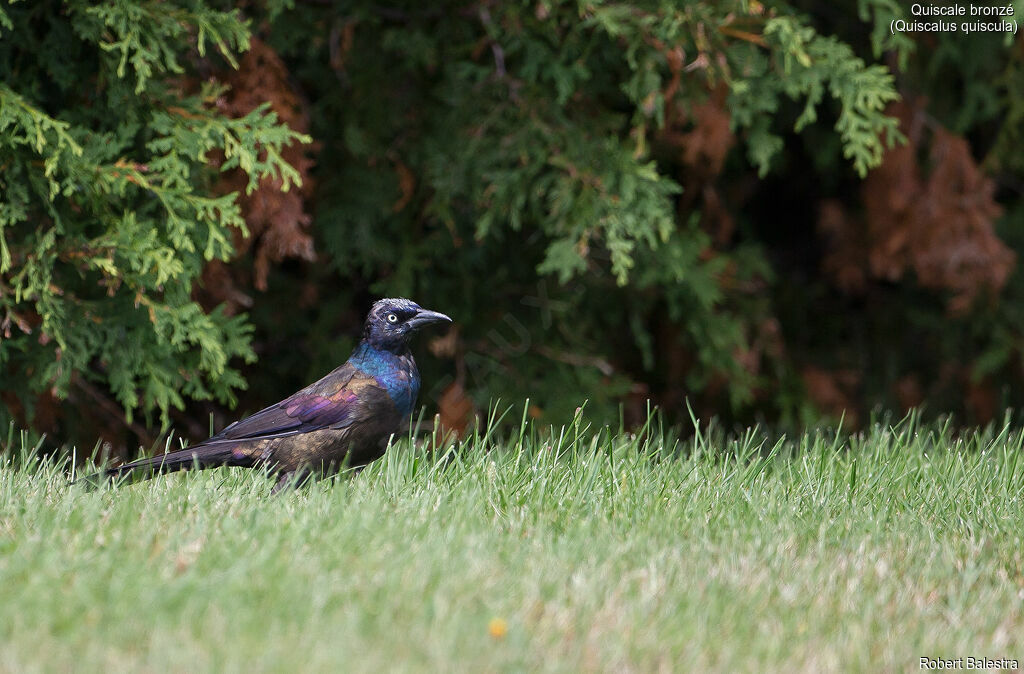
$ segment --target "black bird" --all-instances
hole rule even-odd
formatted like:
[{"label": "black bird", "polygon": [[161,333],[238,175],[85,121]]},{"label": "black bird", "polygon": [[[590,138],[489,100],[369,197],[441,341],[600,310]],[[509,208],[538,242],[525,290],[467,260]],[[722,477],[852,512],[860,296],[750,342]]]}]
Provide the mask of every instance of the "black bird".
[{"label": "black bird", "polygon": [[286,486],[303,482],[313,474],[338,470],[342,465],[362,466],[383,455],[390,436],[408,423],[420,386],[420,376],[407,342],[413,331],[434,322],[452,322],[447,315],[421,308],[418,304],[403,298],[377,300],[367,317],[361,341],[345,364],[284,400],[232,424],[205,441],[186,448],[108,469],[101,475],[112,479],[134,474],[146,477],[183,469],[221,466],[268,467],[278,475],[275,492]]}]

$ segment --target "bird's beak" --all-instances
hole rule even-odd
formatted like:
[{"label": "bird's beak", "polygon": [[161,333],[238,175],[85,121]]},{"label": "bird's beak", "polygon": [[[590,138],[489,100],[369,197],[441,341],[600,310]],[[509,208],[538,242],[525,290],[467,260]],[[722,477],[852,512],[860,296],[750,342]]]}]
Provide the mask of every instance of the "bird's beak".
[{"label": "bird's beak", "polygon": [[417,329],[429,323],[442,322],[452,323],[452,319],[448,316],[442,313],[420,309],[408,322],[411,328]]}]

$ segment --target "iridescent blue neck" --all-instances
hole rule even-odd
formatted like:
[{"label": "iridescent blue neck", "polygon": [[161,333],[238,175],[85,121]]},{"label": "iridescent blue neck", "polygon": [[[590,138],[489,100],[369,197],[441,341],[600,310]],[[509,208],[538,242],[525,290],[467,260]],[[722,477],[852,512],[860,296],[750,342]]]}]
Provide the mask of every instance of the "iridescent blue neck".
[{"label": "iridescent blue neck", "polygon": [[367,374],[377,377],[386,376],[401,366],[402,355],[387,349],[378,348],[363,340],[354,350],[349,359],[351,363]]},{"label": "iridescent blue neck", "polygon": [[376,347],[364,340],[355,349],[349,359],[350,363],[364,373],[375,378],[380,385],[385,388],[401,415],[410,414],[419,390],[419,375],[414,361],[407,347],[399,353],[386,349]]}]

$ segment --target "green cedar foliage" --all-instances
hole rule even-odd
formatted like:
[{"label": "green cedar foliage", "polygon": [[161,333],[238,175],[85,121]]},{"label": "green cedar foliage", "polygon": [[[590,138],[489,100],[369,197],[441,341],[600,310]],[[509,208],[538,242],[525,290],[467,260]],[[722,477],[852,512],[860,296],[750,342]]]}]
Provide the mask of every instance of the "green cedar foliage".
[{"label": "green cedar foliage", "polygon": [[249,191],[262,176],[278,176],[287,190],[299,176],[279,155],[281,147],[302,139],[263,107],[240,119],[225,118],[213,105],[223,89],[204,81],[213,68],[230,67],[249,44],[249,24],[237,10],[198,1],[108,0],[104,2],[39,0],[0,5],[0,373],[4,390],[31,407],[32,393],[50,389],[62,398],[77,384],[107,388],[128,415],[158,413],[166,424],[170,408],[181,408],[189,398],[233,402],[233,390],[246,384],[231,359],[252,360],[251,329],[244,317],[204,311],[191,297],[193,285],[207,262],[232,258],[232,227],[246,231],[234,193],[220,194],[213,188],[217,170],[242,169],[249,177]]},{"label": "green cedar foliage", "polygon": [[[404,294],[456,317],[458,337],[430,344],[437,357],[420,358],[428,407],[456,382],[484,409],[491,398],[532,399],[532,413],[563,420],[585,398],[596,415],[610,419],[622,400],[639,407],[649,395],[683,419],[685,394],[705,413],[801,421],[811,418],[804,367],[857,372],[863,400],[893,404],[892,383],[916,375],[924,394],[948,408],[958,400],[931,394],[944,386],[958,396],[964,380],[944,366],[954,360],[986,377],[1019,360],[1024,321],[1007,301],[978,304],[968,316],[950,317],[942,293],[916,285],[911,272],[897,279],[869,278],[861,295],[844,294],[822,269],[828,244],[817,227],[823,201],[840,201],[851,220],[862,212],[861,179],[902,136],[886,109],[899,92],[929,99],[930,121],[970,140],[985,168],[1008,176],[1000,188],[1020,183],[1021,59],[1001,35],[892,35],[889,19],[907,17],[907,6],[893,0],[844,0],[836,3],[681,0],[674,2],[330,2],[298,0],[180,2],[0,3],[0,65],[2,72],[0,247],[0,356],[9,387],[66,390],[78,377],[107,387],[128,410],[165,411],[197,397],[227,400],[245,376],[251,387],[242,407],[254,409],[321,375],[346,356],[371,298]],[[319,263],[278,266],[246,318],[202,310],[189,299],[204,264],[232,257],[230,227],[246,228],[231,196],[217,193],[213,166],[247,170],[250,190],[262,174],[297,180],[278,152],[296,137],[263,108],[238,121],[216,115],[217,88],[196,85],[245,50],[249,24],[280,57],[305,104],[319,149],[311,211]],[[1024,281],[1014,273],[1005,297],[1024,297]],[[239,361],[251,358],[249,324],[262,359],[256,368]]]},{"label": "green cedar foliage", "polygon": [[[286,60],[312,102],[313,134],[325,147],[318,160],[317,229],[330,266],[320,282],[342,290],[319,309],[338,314],[374,295],[407,294],[456,316],[460,337],[455,377],[482,408],[492,397],[531,398],[555,419],[586,399],[610,417],[622,399],[674,389],[675,415],[683,411],[680,391],[727,390],[721,409],[741,408],[767,387],[776,392],[788,376],[777,363],[756,371],[736,356],[755,350],[761,324],[772,316],[768,297],[761,291],[775,274],[756,240],[718,247],[700,223],[700,213],[683,207],[685,168],[661,136],[724,88],[727,125],[744,147],[729,163],[765,176],[780,156],[785,136],[816,125],[838,139],[838,160],[861,175],[880,161],[882,150],[901,138],[882,108],[897,97],[892,77],[884,66],[867,64],[846,42],[817,33],[808,18],[783,5],[748,2],[541,2],[524,3],[348,3],[343,11],[302,2],[275,16],[267,39]],[[435,398],[451,382],[427,360],[427,394]],[[331,361],[311,359],[305,377],[324,371]],[[266,327],[281,325],[279,316],[270,316]]]}]

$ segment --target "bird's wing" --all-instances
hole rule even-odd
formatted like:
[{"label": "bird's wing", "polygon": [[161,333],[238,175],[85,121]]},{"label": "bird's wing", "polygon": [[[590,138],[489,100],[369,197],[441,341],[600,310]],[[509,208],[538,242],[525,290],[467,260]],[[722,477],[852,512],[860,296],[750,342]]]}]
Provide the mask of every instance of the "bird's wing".
[{"label": "bird's wing", "polygon": [[374,378],[346,363],[320,380],[303,389],[284,400],[230,425],[202,444],[213,444],[219,442],[278,437],[328,428],[341,429],[369,416],[383,405],[393,405],[387,393]]}]

